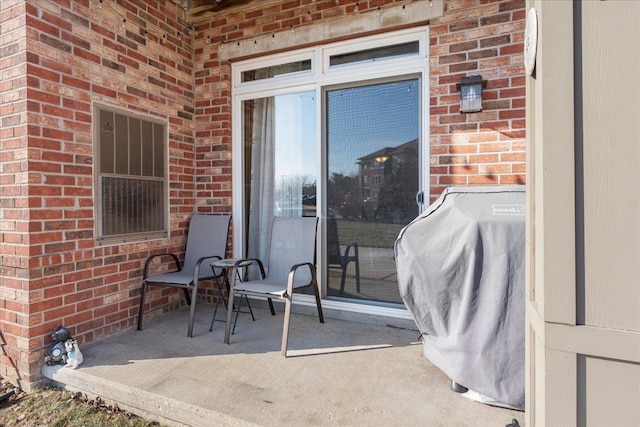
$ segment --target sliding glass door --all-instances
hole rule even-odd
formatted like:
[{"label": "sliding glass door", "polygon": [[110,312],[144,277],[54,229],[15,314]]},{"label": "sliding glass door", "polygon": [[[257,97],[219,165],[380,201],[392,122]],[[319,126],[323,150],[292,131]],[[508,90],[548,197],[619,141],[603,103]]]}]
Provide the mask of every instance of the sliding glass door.
[{"label": "sliding glass door", "polygon": [[327,157],[325,190],[326,198],[326,258],[327,296],[380,303],[402,303],[398,290],[393,252],[393,246],[400,229],[411,221],[419,212],[415,197],[419,191],[420,81],[418,77],[353,85],[344,85],[324,90]]},{"label": "sliding glass door", "polygon": [[418,215],[424,207],[421,196],[428,185],[428,73],[428,30],[421,28],[251,59],[233,66],[234,91],[233,198],[233,256],[257,257],[266,260],[273,216],[319,216],[317,267],[323,298],[339,309],[368,310],[363,304],[372,306],[371,311],[397,314],[403,308],[397,284],[393,246],[400,230]]}]

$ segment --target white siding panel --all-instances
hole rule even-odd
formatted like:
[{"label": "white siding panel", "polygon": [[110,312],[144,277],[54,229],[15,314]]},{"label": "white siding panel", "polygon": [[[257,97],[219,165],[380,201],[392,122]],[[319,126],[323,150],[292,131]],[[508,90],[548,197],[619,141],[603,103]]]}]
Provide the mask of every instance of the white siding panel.
[{"label": "white siding panel", "polygon": [[640,2],[608,2],[582,2],[583,71],[584,165],[585,273],[585,321],[586,325],[628,330],[640,330],[640,196],[638,185],[640,178],[640,85],[638,79],[640,72]]}]

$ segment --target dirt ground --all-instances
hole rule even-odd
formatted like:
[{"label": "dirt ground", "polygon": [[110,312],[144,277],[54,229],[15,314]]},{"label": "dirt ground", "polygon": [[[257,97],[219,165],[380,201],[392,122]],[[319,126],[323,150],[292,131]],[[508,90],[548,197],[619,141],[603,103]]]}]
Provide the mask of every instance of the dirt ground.
[{"label": "dirt ground", "polygon": [[26,427],[102,427],[106,426],[125,427],[162,427],[157,422],[151,422],[107,404],[100,399],[89,399],[84,394],[61,390],[45,385],[37,385],[30,394],[16,389],[14,385],[6,381],[0,377],[0,427],[11,427],[15,426]]}]

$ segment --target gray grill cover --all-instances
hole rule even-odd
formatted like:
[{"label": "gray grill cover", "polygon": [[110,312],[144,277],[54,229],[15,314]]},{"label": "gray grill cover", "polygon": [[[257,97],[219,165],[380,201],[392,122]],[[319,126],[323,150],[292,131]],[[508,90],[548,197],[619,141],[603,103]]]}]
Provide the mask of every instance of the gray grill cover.
[{"label": "gray grill cover", "polygon": [[479,187],[453,187],[446,189],[436,202],[401,231],[395,244],[395,252],[400,293],[407,308],[412,315],[422,335],[424,356],[454,381],[497,402],[524,410],[524,390],[525,300],[524,289],[525,265],[525,186],[483,186]]}]

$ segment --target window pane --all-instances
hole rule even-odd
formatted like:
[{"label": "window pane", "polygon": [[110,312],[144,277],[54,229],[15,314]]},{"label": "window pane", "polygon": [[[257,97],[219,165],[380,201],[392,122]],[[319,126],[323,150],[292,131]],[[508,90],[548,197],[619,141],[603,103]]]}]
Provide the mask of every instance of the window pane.
[{"label": "window pane", "polygon": [[[167,201],[165,175],[165,125],[120,113],[98,108],[96,113],[99,123],[97,149],[100,154],[100,168],[96,188],[99,200],[96,204],[100,226],[98,240],[113,237],[120,239],[129,239],[142,238],[150,234],[154,236],[166,234],[166,207]],[[140,179],[146,175],[149,179]]]},{"label": "window pane", "polygon": [[164,185],[163,181],[157,181],[111,177],[103,177],[102,182],[103,199],[102,206],[102,222],[103,236],[110,236],[159,231],[164,231],[164,205],[163,201]]},{"label": "window pane", "polygon": [[255,81],[298,72],[311,70],[311,59],[284,64],[282,64],[241,72],[241,81],[244,82]]},{"label": "window pane", "polygon": [[129,118],[129,175],[141,176],[142,161],[141,140],[141,119]]},{"label": "window pane", "polygon": [[115,114],[115,132],[116,144],[115,155],[116,161],[115,174],[129,174],[128,160],[129,148],[128,118],[126,116],[119,114]]},{"label": "window pane", "polygon": [[305,92],[245,101],[243,105],[243,120],[245,140],[245,173],[249,205],[247,221],[249,225],[247,246],[249,256],[266,259],[271,223],[274,216],[316,216],[316,210],[316,109],[315,92]]},{"label": "window pane", "polygon": [[394,58],[399,56],[414,55],[419,53],[419,42],[417,41],[412,42],[376,48],[336,55],[332,55],[330,58],[330,66],[336,66],[348,64],[367,62],[372,62],[377,60]]},{"label": "window pane", "polygon": [[163,126],[154,122],[153,129],[153,153],[149,153],[150,157],[152,154],[154,161],[154,176],[159,177],[164,177],[164,137]]},{"label": "window pane", "polygon": [[393,246],[399,231],[419,213],[415,200],[419,186],[418,151],[419,123],[419,79],[412,79],[393,82],[328,90],[326,94],[327,158],[327,249],[326,258],[329,262],[326,271],[329,296],[388,303],[402,304],[396,279]]},{"label": "window pane", "polygon": [[153,154],[153,127],[152,123],[147,121],[142,121],[142,176],[154,176],[154,170],[153,165],[154,161]]},{"label": "window pane", "polygon": [[114,126],[114,114],[108,111],[100,111],[99,117],[100,159],[100,173],[113,173],[115,165],[114,152],[115,143]]}]

